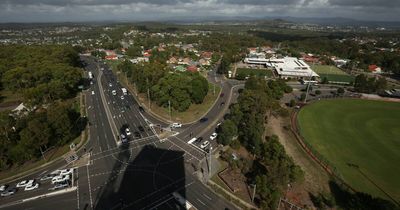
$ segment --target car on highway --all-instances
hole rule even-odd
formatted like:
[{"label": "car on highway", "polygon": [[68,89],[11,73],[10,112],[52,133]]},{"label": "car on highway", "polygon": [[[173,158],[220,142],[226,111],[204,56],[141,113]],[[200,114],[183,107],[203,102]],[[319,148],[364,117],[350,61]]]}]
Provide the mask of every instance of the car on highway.
[{"label": "car on highway", "polygon": [[115,95],[113,96],[117,95],[117,94],[116,90],[112,90],[112,95]]},{"label": "car on highway", "polygon": [[138,129],[140,132],[144,132],[144,130],[143,126],[139,125],[138,128]]},{"label": "car on highway", "polygon": [[61,182],[69,181],[71,177],[70,177],[69,173],[68,175],[61,175],[57,176],[52,179],[52,184],[55,184]]},{"label": "car on highway", "polygon": [[18,183],[17,183],[16,187],[19,188],[24,187],[30,183],[33,183],[35,181],[33,180],[24,180],[22,181]]},{"label": "car on highway", "polygon": [[74,169],[72,168],[68,168],[70,169],[64,169],[60,171],[60,175],[62,176],[65,175],[72,174]]},{"label": "car on highway", "polygon": [[221,92],[220,97],[224,97],[224,93],[222,93]]},{"label": "car on highway", "polygon": [[205,141],[200,145],[201,149],[204,149],[210,144],[209,141]]},{"label": "car on highway", "polygon": [[6,190],[9,186],[10,185],[5,184],[3,185],[1,185],[0,188],[0,192],[2,192]]},{"label": "car on highway", "polygon": [[4,197],[12,195],[16,193],[17,192],[17,188],[11,188],[9,189],[8,189],[0,194],[3,198]]},{"label": "car on highway", "polygon": [[36,182],[32,182],[32,183],[25,186],[24,191],[29,191],[39,188],[39,183]]},{"label": "car on highway", "polygon": [[213,140],[217,138],[217,132],[216,134],[215,132],[211,134],[210,139]]},{"label": "car on highway", "polygon": [[201,124],[202,123],[208,121],[208,120],[209,119],[204,117],[200,119]]},{"label": "car on highway", "polygon": [[182,124],[180,123],[172,123],[171,127],[174,128],[181,128],[182,126]]},{"label": "car on highway", "polygon": [[222,123],[223,122],[218,122],[216,126],[218,128]]},{"label": "car on highway", "polygon": [[125,131],[126,135],[129,136],[131,135],[130,129],[128,128],[126,128]]},{"label": "car on highway", "polygon": [[203,137],[199,137],[193,142],[196,143],[200,143],[203,139]]},{"label": "car on highway", "polygon": [[225,102],[221,102],[220,105],[220,106],[224,106],[225,104]]},{"label": "car on highway", "polygon": [[52,191],[55,190],[62,189],[70,186],[69,185],[67,182],[62,182],[64,183],[58,183],[53,187],[48,189]]},{"label": "car on highway", "polygon": [[144,108],[141,106],[138,107],[138,108],[140,112],[145,112]]},{"label": "car on highway", "polygon": [[126,143],[128,141],[127,137],[123,134],[121,134],[120,137],[121,137],[121,141],[122,143]]},{"label": "car on highway", "polygon": [[136,131],[134,133],[134,137],[137,138],[141,138],[141,136],[140,132]]}]

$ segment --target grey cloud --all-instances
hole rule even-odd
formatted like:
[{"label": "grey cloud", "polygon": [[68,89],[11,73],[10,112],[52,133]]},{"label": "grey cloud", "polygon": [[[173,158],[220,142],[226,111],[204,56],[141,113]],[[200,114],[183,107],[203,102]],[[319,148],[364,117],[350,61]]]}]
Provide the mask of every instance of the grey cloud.
[{"label": "grey cloud", "polygon": [[400,0],[330,0],[328,1],[330,5],[341,6],[347,6],[366,7],[395,7],[399,8],[400,6]]},{"label": "grey cloud", "polygon": [[250,5],[288,5],[300,3],[302,1],[296,0],[222,0],[219,2],[229,4]]},{"label": "grey cloud", "polygon": [[16,5],[38,5],[61,6],[84,6],[107,5],[124,5],[138,3],[148,4],[161,5],[175,5],[181,3],[189,3],[194,1],[196,0],[4,0],[0,0],[1,4]]}]

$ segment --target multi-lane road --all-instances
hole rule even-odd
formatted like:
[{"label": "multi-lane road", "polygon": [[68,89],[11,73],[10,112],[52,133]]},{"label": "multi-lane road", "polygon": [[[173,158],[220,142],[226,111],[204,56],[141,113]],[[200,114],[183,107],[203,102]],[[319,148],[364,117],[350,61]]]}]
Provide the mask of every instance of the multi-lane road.
[{"label": "multi-lane road", "polygon": [[[188,145],[189,136],[203,136],[207,141],[210,134],[214,131],[216,123],[221,120],[231,100],[235,100],[236,94],[231,94],[234,89],[232,84],[226,83],[214,74],[209,75],[210,82],[221,83],[223,96],[219,98],[206,115],[208,122],[195,122],[174,130],[177,135],[160,139],[152,126],[156,125],[168,129],[169,124],[157,119],[144,110],[139,110],[139,105],[130,93],[124,94],[121,89],[122,87],[110,69],[104,64],[89,57],[81,57],[86,64],[85,70],[93,74],[92,82],[85,94],[89,123],[90,136],[87,145],[77,153],[80,158],[75,165],[74,180],[74,185],[65,192],[61,191],[56,195],[40,196],[48,193],[47,187],[52,185],[44,182],[40,188],[31,192],[19,192],[12,196],[0,199],[0,208],[5,209],[148,209],[183,209],[173,197],[172,193],[177,192],[198,209],[236,209],[233,205],[214,193],[201,181],[208,173],[205,159],[208,155],[195,145]],[[50,172],[56,169],[72,166],[71,162],[66,167],[66,162],[61,160],[25,178],[38,178],[43,174]],[[131,132],[126,143],[121,143],[120,136],[127,126]]]}]

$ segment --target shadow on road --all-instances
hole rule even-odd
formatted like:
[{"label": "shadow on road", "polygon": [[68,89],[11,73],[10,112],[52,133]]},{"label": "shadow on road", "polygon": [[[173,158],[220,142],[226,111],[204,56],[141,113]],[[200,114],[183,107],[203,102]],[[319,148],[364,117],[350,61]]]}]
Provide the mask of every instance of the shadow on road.
[{"label": "shadow on road", "polygon": [[[172,193],[178,191],[182,197],[186,198],[184,161],[183,156],[183,152],[157,148],[149,145],[143,147],[139,153],[132,154],[127,145],[123,145],[119,154],[115,156],[116,161],[111,173],[107,179],[107,183],[101,188],[94,201],[95,204],[94,209],[98,210],[109,209],[151,209],[167,199],[172,197]],[[168,209],[164,205],[158,209]]]}]

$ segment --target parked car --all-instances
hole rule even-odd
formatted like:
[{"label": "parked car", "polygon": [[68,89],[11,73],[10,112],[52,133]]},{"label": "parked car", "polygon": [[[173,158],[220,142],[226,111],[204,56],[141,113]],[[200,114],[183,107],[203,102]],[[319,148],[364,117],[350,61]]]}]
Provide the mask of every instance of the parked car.
[{"label": "parked car", "polygon": [[29,184],[34,182],[34,180],[24,180],[20,182],[15,186],[19,188],[24,187]]},{"label": "parked car", "polygon": [[116,90],[112,90],[112,95],[115,95],[113,96],[117,95],[117,94]]},{"label": "parked car", "polygon": [[200,143],[203,139],[203,137],[199,137],[193,142],[198,143]]},{"label": "parked car", "polygon": [[0,187],[0,192],[4,192],[9,186],[10,185],[5,184],[1,186]]},{"label": "parked car", "polygon": [[172,123],[171,127],[174,128],[181,128],[182,126],[182,124],[180,123]]},{"label": "parked car", "polygon": [[112,83],[109,83],[109,87],[112,87]]},{"label": "parked car", "polygon": [[211,134],[210,139],[213,140],[217,138],[217,133],[213,132],[215,133]]},{"label": "parked car", "polygon": [[16,193],[17,192],[17,188],[11,188],[9,189],[8,189],[0,194],[3,198],[4,197],[12,195]]},{"label": "parked car", "polygon": [[31,182],[33,183],[26,185],[24,191],[29,191],[39,188],[39,183],[35,182]]},{"label": "parked car", "polygon": [[63,176],[63,175],[72,174],[74,169],[72,168],[68,168],[70,169],[65,169],[61,170],[60,175]]},{"label": "parked car", "polygon": [[131,135],[130,129],[128,128],[126,128],[125,131],[126,135],[129,136]]},{"label": "parked car", "polygon": [[90,92],[92,93],[90,94],[95,95],[95,92],[93,91]]},{"label": "parked car", "polygon": [[52,184],[55,184],[61,182],[69,181],[71,177],[69,174],[67,175],[63,175],[57,176],[52,179]]},{"label": "parked car", "polygon": [[138,108],[140,112],[145,112],[144,108],[141,106],[138,107]]},{"label": "parked car", "polygon": [[209,141],[205,141],[200,145],[201,149],[207,148],[206,147],[210,144]]},{"label": "parked car", "polygon": [[124,100],[124,96],[122,95],[120,96],[121,100]]}]

